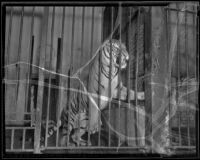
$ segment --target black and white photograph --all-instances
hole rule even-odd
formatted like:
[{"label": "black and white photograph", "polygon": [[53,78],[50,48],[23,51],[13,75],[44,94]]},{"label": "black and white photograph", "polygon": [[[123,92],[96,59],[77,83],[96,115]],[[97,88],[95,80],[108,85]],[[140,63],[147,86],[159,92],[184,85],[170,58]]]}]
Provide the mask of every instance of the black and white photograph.
[{"label": "black and white photograph", "polygon": [[102,157],[115,158],[142,158],[158,157],[195,158],[199,157],[199,13],[199,1],[48,1],[28,1],[24,2],[6,1],[1,3],[1,40],[2,94],[1,98],[2,102],[1,112],[2,122],[1,133],[3,158],[13,157],[17,158],[24,157],[55,157],[64,158],[73,157],[98,158]]}]

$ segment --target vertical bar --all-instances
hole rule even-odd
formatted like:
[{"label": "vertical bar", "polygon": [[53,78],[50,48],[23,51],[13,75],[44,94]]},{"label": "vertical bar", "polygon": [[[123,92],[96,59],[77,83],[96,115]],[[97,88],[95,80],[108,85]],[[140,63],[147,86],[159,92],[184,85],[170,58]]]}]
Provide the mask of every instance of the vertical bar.
[{"label": "vertical bar", "polygon": [[[85,7],[82,7],[82,25],[81,40],[81,55],[80,64],[80,68],[82,65],[83,55],[83,51],[84,37],[84,30],[85,16]],[[81,90],[81,85],[80,83],[79,88],[78,98],[79,96],[78,100],[79,98],[78,111],[78,132],[80,132],[80,113],[81,99],[80,88]],[[80,137],[78,137],[78,147],[79,145],[80,142],[79,141]],[[79,77],[81,76],[80,74]],[[79,133],[78,136],[80,135]]]},{"label": "vertical bar", "polygon": [[[177,10],[176,14],[177,12],[177,32],[176,30],[177,34],[177,56],[176,60],[177,66],[177,72],[176,85],[177,91],[176,98],[176,102],[180,101],[179,100],[179,95],[180,81],[181,83],[180,76],[180,64],[181,66],[180,57],[180,44],[179,35],[180,25],[179,14],[180,10],[179,12],[179,7],[178,2],[176,5],[178,10]],[[177,113],[178,119],[178,129],[179,141],[179,145],[181,145],[181,125],[180,127],[181,123],[181,111],[178,115]]]},{"label": "vertical bar", "polygon": [[[110,120],[111,112],[111,93],[112,95],[111,91],[112,92],[111,90],[112,86],[111,88],[112,83],[111,85],[112,71],[112,34],[111,35],[110,42],[110,62],[109,77],[109,102],[108,111],[109,109],[108,118],[108,123],[111,124],[111,118]],[[114,9],[115,8],[111,7],[111,33],[114,31],[113,30],[113,21],[114,15],[113,11]],[[111,138],[110,127],[108,127],[108,144],[109,148],[111,144]]]},{"label": "vertical bar", "polygon": [[23,131],[22,142],[22,150],[26,149],[25,148],[25,135],[26,129],[24,127]]},{"label": "vertical bar", "polygon": [[[119,4],[119,34],[120,48],[119,63],[119,70],[118,79],[118,83],[122,82],[121,81],[121,51],[122,53],[121,46],[121,34],[122,30],[121,32],[122,28],[121,29],[122,21],[122,7],[120,2]],[[121,119],[120,108],[121,102],[120,104],[121,91],[119,86],[118,88],[118,116],[119,120],[118,127],[119,127],[118,132],[120,132],[120,127],[121,129],[120,123]],[[120,140],[121,142],[120,137],[120,136],[118,136],[118,146],[120,146]]]},{"label": "vertical bar", "polygon": [[30,97],[30,102],[29,102],[31,110],[31,126],[35,126],[36,119],[34,118],[36,118],[35,115],[35,101],[36,97],[35,96],[35,92],[36,88],[35,85],[30,85],[30,92],[29,90],[30,94],[29,93]]},{"label": "vertical bar", "polygon": [[[61,49],[62,47],[63,39],[59,38],[58,39],[57,44],[58,42],[57,49],[57,59],[56,72],[59,73],[60,73],[60,67],[63,65],[59,64],[62,62],[61,55],[62,49]],[[61,101],[60,98],[61,95],[59,91],[58,95],[57,106],[56,104],[57,108],[57,125],[56,140],[56,147],[58,147],[59,135],[59,129],[60,125],[59,127],[60,115],[59,117],[60,111],[60,104],[59,102]],[[56,75],[56,79],[58,83],[55,84],[59,86],[61,85],[61,78],[63,77],[59,78],[59,75]]]},{"label": "vertical bar", "polygon": [[[99,73],[98,77],[100,84],[99,82],[98,89],[99,93],[98,98],[98,102],[99,112],[98,117],[99,115],[98,120],[99,131],[98,138],[98,146],[102,145],[101,144],[101,122],[100,124],[101,120],[101,97],[100,99],[101,95],[102,90],[101,92],[101,85],[100,87],[101,81],[101,74],[102,76],[101,72],[102,56],[102,48],[99,54]],[[101,44],[103,41],[103,29],[102,29],[101,30]],[[103,28],[103,19],[104,19],[102,16],[101,27],[101,28]]]},{"label": "vertical bar", "polygon": [[[127,72],[127,96],[128,110],[127,109],[128,113],[128,119],[130,116],[129,111],[131,111],[130,108],[131,110],[130,106],[131,108],[130,102],[131,104],[130,99],[130,87],[131,89],[130,80],[130,70],[131,66],[129,65],[131,65],[130,61],[132,56],[132,54],[130,54],[131,50],[131,39],[129,35],[130,33],[131,35],[131,23],[132,13],[131,8],[133,7],[129,7],[129,20],[128,24],[129,22],[128,37],[128,43],[129,53],[129,57]],[[129,141],[129,135],[128,133],[128,138],[127,140]],[[128,124],[130,124],[129,122]],[[129,144],[129,142],[127,143]],[[128,132],[129,134],[129,131]]]},{"label": "vertical bar", "polygon": [[179,146],[183,145],[182,144],[182,140],[181,131],[181,111],[179,111],[178,118],[178,127],[179,133],[178,131],[179,139]]},{"label": "vertical bar", "polygon": [[[186,9],[187,11],[187,7],[186,2],[184,3],[185,7],[185,49],[186,65],[186,77],[189,78],[189,66],[188,59],[189,59],[188,52],[189,54],[188,49],[188,33],[187,18],[187,14],[188,16]],[[186,90],[186,102],[187,110],[186,108],[187,116],[187,137],[189,147],[190,145],[190,131],[189,126],[190,128],[189,123],[189,118],[190,112],[188,108],[189,107],[188,104],[188,83],[187,81]]]},{"label": "vertical bar", "polygon": [[[71,44],[71,48],[70,63],[70,68],[68,74],[69,78],[71,75],[71,74],[73,71],[73,56],[74,40],[74,31],[75,15],[75,7],[73,7],[72,27],[72,31]],[[68,99],[67,103],[68,109],[68,113],[71,113],[71,108],[69,104],[71,103],[69,103],[70,101],[70,89],[68,89],[69,93],[68,91]],[[70,127],[70,117],[68,114],[68,130]],[[67,146],[69,143],[69,134],[67,134]],[[68,88],[70,88],[70,78],[68,80]]]},{"label": "vertical bar", "polygon": [[[199,54],[198,49],[197,49],[199,44],[198,41],[198,33],[199,35],[198,29],[199,27],[197,25],[198,21],[197,23],[197,16],[198,18],[197,14],[193,14],[193,42],[194,56],[196,56],[195,59],[195,79],[197,83],[199,80],[198,74],[199,72],[199,68],[198,64],[199,62],[198,58]],[[196,112],[194,112],[195,114],[195,121],[196,119],[195,127],[197,131],[199,131],[199,117],[198,110],[197,106],[199,106],[198,101],[199,103],[198,99],[198,85],[196,86],[197,88],[196,88],[197,90],[195,95],[196,103]],[[197,154],[199,150],[199,133],[197,132],[194,133],[196,133],[195,137],[196,145],[195,143]],[[193,7],[193,11],[196,12],[196,9],[194,5]],[[198,155],[199,157],[199,154]]]},{"label": "vertical bar", "polygon": [[[24,13],[24,7],[22,7],[21,16],[20,28],[19,39],[18,52],[17,50],[18,55],[17,59],[18,57],[17,61],[20,61],[21,57],[21,53],[22,43],[22,35],[23,27]],[[17,107],[18,92],[19,88],[19,84],[20,72],[20,67],[18,63],[16,66],[17,71],[16,69],[17,79],[16,94],[16,105]]]},{"label": "vertical bar", "polygon": [[135,85],[134,83],[135,87],[135,108],[134,112],[135,114],[134,118],[135,116],[134,122],[135,120],[135,129],[136,145],[138,145],[139,144],[137,138],[138,138],[137,131],[138,122],[137,115],[138,114],[137,111],[138,103],[137,96],[138,88],[137,90],[138,84],[138,65],[139,49],[139,40],[140,24],[140,7],[138,10],[137,25],[137,43],[136,41],[137,48],[136,48],[137,50],[135,56],[136,63],[135,64]]},{"label": "vertical bar", "polygon": [[15,129],[11,129],[11,150],[13,150],[14,139],[14,135]]},{"label": "vertical bar", "polygon": [[[170,64],[169,66],[170,62],[169,57],[170,57],[169,48],[170,47],[169,44],[170,37],[169,24],[169,11],[168,9],[165,11],[166,15],[166,35],[167,49],[167,58],[168,64],[167,62],[168,67],[167,65],[168,70],[168,74],[170,71]],[[170,118],[169,120],[169,134],[172,135],[170,128],[171,127]],[[169,103],[169,117],[171,112],[170,111],[171,104]],[[169,81],[168,85],[170,88],[171,90],[171,81]],[[170,143],[169,141],[170,145],[171,143],[171,135],[169,138]],[[170,102],[171,96],[170,98],[171,94],[170,94],[169,98],[169,102]],[[178,32],[177,33],[178,35]]]},{"label": "vertical bar", "polygon": [[[61,39],[59,40],[58,38],[58,48],[60,44],[60,42],[61,40],[61,47],[58,49],[57,60],[58,58],[57,63],[57,71],[55,72],[60,73],[62,73],[62,62],[63,48],[64,36],[65,20],[65,7],[63,7],[62,23],[62,28]],[[60,118],[59,120],[60,116],[59,118],[60,110],[60,100],[62,103],[62,100],[60,98],[61,94],[59,94],[59,101],[57,102],[58,104],[57,103],[58,108],[57,117],[57,128],[56,143],[56,147],[58,146],[59,134],[59,122]],[[60,86],[61,83],[62,85],[62,77],[60,77],[60,79],[58,75],[59,86]]]},{"label": "vertical bar", "polygon": [[[168,33],[170,36],[171,32],[169,32],[168,27],[169,27],[167,23],[167,38],[166,36],[167,44],[167,64],[168,80],[168,85],[167,83],[169,90],[170,91],[171,91],[171,88],[172,84],[171,86],[172,81],[171,76],[171,70],[172,66],[169,65],[171,65],[170,61],[171,63],[171,58],[170,60],[171,56],[169,50],[170,45],[169,47],[170,41],[169,43],[170,38],[168,37]],[[167,125],[169,133],[168,132],[169,136],[169,137],[167,141],[169,140],[169,146],[171,143],[171,137],[172,133],[171,128],[171,118],[169,118],[168,125]],[[170,117],[171,109],[171,97],[172,93],[170,92],[169,91],[169,97],[168,102],[169,100],[168,111],[168,115],[166,116]],[[178,35],[178,29],[177,32],[177,39],[179,38]],[[178,25],[179,22],[178,21],[176,25]],[[167,16],[167,21],[168,19],[168,14]],[[168,9],[167,12],[169,11]]]},{"label": "vertical bar", "polygon": [[[48,128],[49,114],[50,107],[51,93],[51,87],[52,79],[52,75],[53,74],[49,73],[48,86],[48,92],[47,101],[48,99],[47,108],[46,123],[45,138],[45,147],[47,147],[47,142],[48,138],[47,136],[48,132]],[[55,12],[55,7],[53,7],[52,19],[51,34],[51,47],[50,54],[49,69],[50,71],[53,70],[52,63],[52,56],[53,46],[54,32],[54,28]]]},{"label": "vertical bar", "polygon": [[145,138],[145,143],[148,147],[150,150],[151,153],[152,151],[152,147],[151,149],[152,143],[152,122],[152,86],[149,82],[153,81],[152,80],[152,75],[151,77],[152,69],[152,59],[151,48],[151,44],[150,42],[152,38],[152,34],[148,34],[152,32],[152,7],[149,7],[147,11],[145,13],[145,18],[144,23],[145,21],[144,37],[145,35],[144,41],[145,59],[145,75],[150,75],[145,78],[145,115],[148,115],[146,116],[145,117]]},{"label": "vertical bar", "polygon": [[[199,81],[199,17],[196,13],[196,29],[195,27],[196,31],[195,29],[196,33],[196,63],[197,63],[196,65],[197,69],[196,71],[197,81]],[[197,108],[196,111],[196,127],[195,125],[196,129],[196,154],[197,152],[199,157],[199,151],[198,153],[199,149],[199,109]],[[197,85],[197,96],[199,95],[199,85]],[[196,107],[198,107],[199,107],[199,101],[198,96],[197,99],[197,103]],[[198,12],[199,12],[198,8],[197,11]],[[199,9],[199,6],[198,7]]]},{"label": "vertical bar", "polygon": [[31,27],[30,38],[29,53],[29,64],[30,66],[28,68],[28,75],[27,79],[26,92],[25,105],[25,109],[26,113],[28,111],[28,107],[30,107],[29,98],[30,100],[30,83],[29,85],[32,73],[32,69],[33,57],[33,50],[34,38],[33,34],[34,22],[34,16],[35,8],[34,6],[32,12]]},{"label": "vertical bar", "polygon": [[[40,145],[41,127],[41,118],[42,114],[43,98],[44,87],[42,86],[40,87],[38,87],[37,99],[36,114],[35,118],[36,120],[35,126],[34,141],[34,153],[40,153]],[[45,63],[45,57],[46,51],[47,37],[48,27],[49,11],[49,7],[44,7],[44,14],[42,19],[42,23],[41,34],[42,32],[41,39],[41,46],[46,46],[41,48],[40,53],[39,65],[42,69],[44,67]],[[38,85],[40,85],[41,81],[43,84],[44,80],[44,72],[41,68],[38,72],[39,72],[39,76]]]},{"label": "vertical bar", "polygon": [[[90,59],[92,57],[93,47],[93,40],[94,36],[93,38],[94,30],[94,9],[96,8],[92,7],[92,15],[91,30],[91,35],[90,50]],[[88,118],[88,141],[87,145],[89,146],[90,142],[90,123],[89,125],[91,114],[91,109],[90,111],[91,105],[90,100],[88,96],[88,103],[89,101],[88,105],[89,104],[88,108],[89,106],[89,110],[88,113],[89,111],[88,115],[89,113]],[[89,83],[88,84],[88,89],[90,93]],[[90,80],[89,79],[91,78],[88,77],[88,83]],[[91,68],[92,67],[89,67],[89,71]]]}]

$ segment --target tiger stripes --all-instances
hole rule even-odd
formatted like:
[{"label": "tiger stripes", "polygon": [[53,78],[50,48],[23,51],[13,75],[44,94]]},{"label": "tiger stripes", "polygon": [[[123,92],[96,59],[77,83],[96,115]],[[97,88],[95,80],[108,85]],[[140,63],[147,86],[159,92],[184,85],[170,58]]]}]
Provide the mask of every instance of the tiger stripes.
[{"label": "tiger stripes", "polygon": [[[111,40],[107,40],[101,48],[96,56],[93,61],[91,66],[91,70],[88,76],[90,77],[89,84],[89,88],[90,98],[88,98],[88,93],[83,92],[79,93],[78,92],[74,92],[71,100],[70,101],[71,112],[68,111],[68,106],[64,107],[61,114],[61,125],[60,130],[61,128],[60,142],[61,146],[66,146],[66,141],[68,133],[70,140],[70,145],[76,146],[79,140],[80,146],[84,146],[87,144],[87,140],[82,139],[82,137],[87,131],[89,127],[91,133],[95,133],[99,130],[98,125],[98,120],[99,110],[105,109],[108,104],[108,99],[101,99],[101,103],[98,107],[98,98],[99,92],[98,88],[100,85],[101,91],[101,95],[99,96],[105,97],[109,97],[109,76],[110,68],[112,68],[111,72],[111,98],[117,98],[118,93],[118,89],[120,86],[121,95],[120,99],[125,100],[127,97],[127,88],[123,86],[122,82],[118,82],[119,70],[119,59],[121,53],[121,69],[125,69],[129,58],[128,52],[127,51],[125,45],[118,40],[113,39]],[[143,100],[144,98],[144,92],[138,92],[138,97],[136,98]],[[133,100],[135,99],[135,93],[132,89],[130,92],[130,99]],[[88,123],[89,102],[91,107],[90,110],[91,115]],[[110,49],[112,46],[112,63],[110,61]],[[80,130],[78,130],[78,121],[80,125]],[[70,120],[68,123],[68,116],[70,116]],[[69,128],[67,127],[69,122]],[[78,119],[78,114],[80,116]],[[112,67],[110,65],[112,64]]]}]

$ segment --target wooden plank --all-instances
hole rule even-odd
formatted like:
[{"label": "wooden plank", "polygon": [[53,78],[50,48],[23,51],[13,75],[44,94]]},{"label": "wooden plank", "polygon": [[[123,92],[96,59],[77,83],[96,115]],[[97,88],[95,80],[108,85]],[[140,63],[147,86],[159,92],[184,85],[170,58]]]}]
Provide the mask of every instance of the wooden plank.
[{"label": "wooden plank", "polygon": [[[40,143],[41,125],[41,118],[42,112],[43,98],[44,86],[43,88],[44,76],[44,71],[41,69],[39,69],[39,75],[38,90],[37,99],[36,116],[36,122],[35,127],[36,127],[34,135],[34,153],[40,153]],[[42,21],[41,34],[41,46],[45,46],[47,40],[48,22],[49,11],[49,7],[44,7],[44,13]],[[45,62],[45,58],[46,48],[44,47],[42,47],[40,51],[39,67],[44,68]]]},{"label": "wooden plank", "polygon": [[[16,66],[16,80],[17,78],[16,93],[16,110],[17,114],[16,115],[16,124],[18,125],[22,125],[24,124],[23,119],[24,121],[24,113],[25,109],[24,105],[25,101],[24,102],[25,98],[24,99],[25,95],[24,93],[25,89],[25,84],[21,83],[20,80],[21,78],[22,80],[22,75],[20,69],[21,71],[21,66],[22,65],[18,64]],[[17,53],[17,62],[20,62],[22,59],[22,43],[24,20],[24,8],[23,6],[21,10],[20,21],[20,28],[19,37],[18,41],[19,41]]]},{"label": "wooden plank", "polygon": [[[6,28],[9,28],[8,35],[7,34],[8,39],[5,53],[5,60],[7,66],[10,62],[10,57],[11,51],[10,53],[11,45],[11,38],[12,28],[13,24],[12,26],[13,18],[13,7],[10,8],[9,21],[9,27]],[[5,109],[6,113],[5,120],[6,120],[10,119],[9,112],[13,109],[10,107],[10,103],[9,99],[13,97],[10,96],[14,94],[9,94],[9,92],[13,93],[13,91],[12,91],[14,87],[10,86],[9,84],[5,84]],[[6,72],[5,75],[5,79],[9,79],[9,68],[5,68]],[[13,105],[11,104],[11,106],[15,106]],[[7,114],[8,111],[8,116]]]},{"label": "wooden plank", "polygon": [[25,104],[25,109],[26,111],[30,111],[30,95],[31,91],[30,90],[31,86],[30,83],[29,85],[32,74],[32,69],[33,59],[33,55],[34,39],[33,33],[35,14],[34,16],[35,12],[35,8],[34,6],[32,10],[31,21],[31,25],[30,36],[29,51],[29,59],[28,63],[31,64],[28,68],[27,79],[26,91]]}]

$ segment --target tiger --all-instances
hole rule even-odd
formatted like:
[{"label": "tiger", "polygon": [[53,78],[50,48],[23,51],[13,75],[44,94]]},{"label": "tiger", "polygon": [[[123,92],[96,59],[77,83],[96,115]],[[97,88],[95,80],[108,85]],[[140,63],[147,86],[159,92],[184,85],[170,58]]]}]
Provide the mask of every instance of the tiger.
[{"label": "tiger", "polygon": [[[118,91],[120,90],[121,93],[119,99],[122,100],[126,100],[127,96],[127,89],[118,78],[119,76],[119,72],[120,68],[125,69],[127,65],[127,61],[129,60],[129,55],[124,44],[120,41],[115,39],[105,41],[101,47],[98,54],[95,57],[92,62],[89,74],[89,86],[88,93],[84,95],[84,92],[74,92],[69,104],[71,109],[68,112],[68,108],[67,104],[62,110],[61,115],[61,127],[60,125],[61,135],[60,142],[61,146],[67,146],[67,134],[69,137],[69,145],[76,146],[79,144],[80,146],[84,146],[87,144],[87,140],[85,140],[81,137],[88,131],[93,134],[99,131],[99,122],[98,124],[99,111],[105,109],[108,104],[109,100],[113,98],[118,98]],[[111,98],[104,98],[109,96],[109,74],[111,68]],[[144,92],[137,92],[137,99],[144,100]],[[135,94],[134,90],[130,90],[130,100],[135,100]],[[101,102],[99,107],[98,104],[98,95],[102,96],[101,97]],[[120,53],[121,55],[121,68],[120,65]],[[99,93],[99,85],[100,87],[101,93]],[[109,57],[112,53],[112,59]],[[110,64],[110,58],[113,61]],[[69,126],[68,123],[68,117],[69,119]],[[90,111],[90,117],[88,116]],[[82,86],[82,90],[84,89]]]}]

